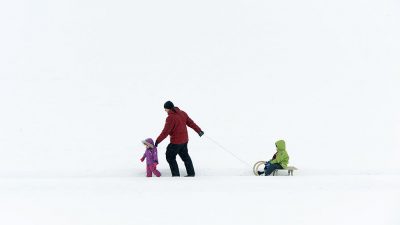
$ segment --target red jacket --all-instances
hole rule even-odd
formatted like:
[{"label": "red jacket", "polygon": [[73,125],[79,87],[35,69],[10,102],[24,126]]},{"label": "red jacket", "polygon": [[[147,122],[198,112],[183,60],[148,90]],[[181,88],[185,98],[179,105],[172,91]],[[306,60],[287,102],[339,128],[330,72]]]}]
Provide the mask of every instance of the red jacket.
[{"label": "red jacket", "polygon": [[197,126],[191,118],[183,111],[181,111],[178,107],[174,107],[176,108],[169,110],[165,125],[163,130],[159,136],[156,140],[156,144],[162,142],[169,134],[170,136],[170,143],[173,144],[183,144],[188,142],[188,133],[186,125],[187,126],[188,126],[198,133],[201,131],[201,128]]}]

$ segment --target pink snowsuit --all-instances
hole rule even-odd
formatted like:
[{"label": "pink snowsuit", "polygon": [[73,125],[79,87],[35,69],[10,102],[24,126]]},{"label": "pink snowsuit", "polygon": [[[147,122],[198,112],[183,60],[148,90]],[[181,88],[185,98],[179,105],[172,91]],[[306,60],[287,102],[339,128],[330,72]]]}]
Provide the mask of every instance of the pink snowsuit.
[{"label": "pink snowsuit", "polygon": [[[157,169],[156,167],[158,164],[157,148],[156,147],[150,148],[152,147],[147,147],[145,152],[141,160],[144,161],[142,160],[146,159],[146,165],[147,177],[152,177],[153,172],[155,176],[160,177],[161,175],[161,174]],[[150,138],[146,139],[145,141],[148,143],[154,146],[154,141]]]}]

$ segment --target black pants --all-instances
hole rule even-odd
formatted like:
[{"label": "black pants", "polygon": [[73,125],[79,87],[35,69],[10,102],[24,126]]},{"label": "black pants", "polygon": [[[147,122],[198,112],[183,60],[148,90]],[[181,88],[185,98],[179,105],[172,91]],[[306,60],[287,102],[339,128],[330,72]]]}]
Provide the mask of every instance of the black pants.
[{"label": "black pants", "polygon": [[179,168],[176,160],[176,156],[179,155],[185,165],[188,177],[189,176],[195,176],[195,173],[192,161],[188,153],[187,143],[183,144],[170,144],[167,146],[166,157],[167,161],[169,164],[172,175],[173,176],[180,176]]}]

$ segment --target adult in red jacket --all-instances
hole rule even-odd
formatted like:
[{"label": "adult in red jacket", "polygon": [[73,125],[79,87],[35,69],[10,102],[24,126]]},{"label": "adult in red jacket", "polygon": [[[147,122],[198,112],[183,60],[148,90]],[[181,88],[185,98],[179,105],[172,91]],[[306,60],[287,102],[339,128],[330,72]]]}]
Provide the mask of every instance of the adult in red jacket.
[{"label": "adult in red jacket", "polygon": [[184,162],[186,169],[188,178],[195,176],[195,172],[191,158],[188,153],[188,149],[187,146],[188,142],[188,138],[187,125],[198,133],[200,137],[204,134],[200,127],[196,125],[192,119],[183,111],[176,107],[174,105],[171,101],[167,101],[164,105],[164,109],[168,114],[165,125],[163,130],[159,136],[156,140],[155,146],[162,142],[170,134],[170,143],[167,147],[166,158],[171,170],[172,176],[180,176],[179,168],[176,160],[176,156],[179,155]]}]

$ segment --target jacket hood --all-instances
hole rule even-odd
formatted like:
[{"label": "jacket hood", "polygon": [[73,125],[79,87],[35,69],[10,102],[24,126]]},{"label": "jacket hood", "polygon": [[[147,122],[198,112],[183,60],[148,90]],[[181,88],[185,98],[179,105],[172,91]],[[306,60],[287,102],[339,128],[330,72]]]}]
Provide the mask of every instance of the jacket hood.
[{"label": "jacket hood", "polygon": [[182,111],[177,107],[175,107],[173,108],[167,112],[169,113],[167,114],[171,114],[176,113],[180,111]]},{"label": "jacket hood", "polygon": [[154,147],[154,142],[152,138],[148,138],[143,141],[141,142],[144,144],[148,144]]},{"label": "jacket hood", "polygon": [[286,150],[286,148],[285,141],[283,140],[278,140],[275,144],[277,148],[278,151],[282,151]]}]

